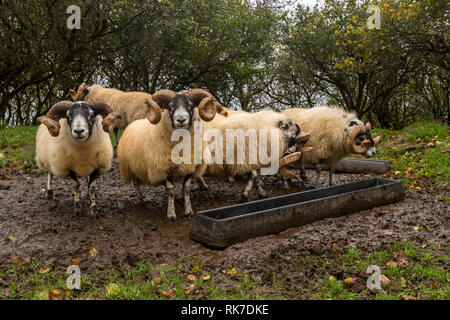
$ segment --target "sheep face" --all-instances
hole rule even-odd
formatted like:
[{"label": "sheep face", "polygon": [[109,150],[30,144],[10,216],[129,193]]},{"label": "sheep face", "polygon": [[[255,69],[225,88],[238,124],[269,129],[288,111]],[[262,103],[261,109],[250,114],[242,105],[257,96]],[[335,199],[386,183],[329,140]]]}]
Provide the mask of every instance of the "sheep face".
[{"label": "sheep face", "polygon": [[73,138],[79,141],[85,141],[91,136],[96,116],[94,111],[88,103],[74,103],[67,111],[66,116],[70,131]]},{"label": "sheep face", "polygon": [[187,128],[191,126],[193,121],[195,105],[183,94],[176,94],[173,99],[169,103],[167,107],[172,125],[172,127],[176,129],[181,128]]},{"label": "sheep face", "polygon": [[300,127],[296,124],[294,120],[290,119],[286,119],[288,120],[280,120],[277,124],[283,135],[284,135],[285,145],[289,148],[295,145],[296,143],[296,138],[300,135],[301,131]]},{"label": "sheep face", "polygon": [[374,141],[370,129],[370,123],[366,124],[359,120],[352,120],[349,124],[350,130],[356,126],[364,126],[365,130],[361,130],[360,133],[355,136],[354,141],[354,145],[361,147],[365,145],[367,146],[362,149],[365,149],[365,151],[360,153],[366,158],[373,157],[376,153],[376,147],[378,143],[378,141]]}]

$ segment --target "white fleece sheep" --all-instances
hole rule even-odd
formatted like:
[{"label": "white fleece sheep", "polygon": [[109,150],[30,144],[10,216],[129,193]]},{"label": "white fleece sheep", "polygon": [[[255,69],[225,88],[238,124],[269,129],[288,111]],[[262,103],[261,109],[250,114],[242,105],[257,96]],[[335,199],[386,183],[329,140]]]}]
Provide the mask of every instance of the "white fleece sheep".
[{"label": "white fleece sheep", "polygon": [[[88,177],[89,191],[91,201],[90,214],[94,216],[97,212],[95,197],[95,185],[97,177],[110,170],[113,156],[113,150],[108,132],[112,130],[115,121],[120,115],[114,113],[108,105],[100,101],[92,101],[76,103],[63,101],[54,105],[45,116],[38,118],[39,126],[36,137],[36,163],[40,169],[48,172],[47,195],[49,199],[54,198],[51,185],[53,175],[64,178],[69,176],[74,183],[75,210],[80,212],[79,185],[78,178]],[[68,124],[68,119],[73,122]]]},{"label": "white fleece sheep", "polygon": [[376,147],[380,141],[380,137],[373,139],[370,132],[370,123],[365,125],[363,121],[359,120],[354,112],[348,112],[341,108],[333,106],[324,106],[306,109],[300,108],[293,108],[284,110],[283,113],[294,118],[297,124],[311,135],[310,139],[305,145],[306,147],[311,146],[312,150],[304,154],[300,160],[292,165],[294,168],[300,168],[302,180],[306,182],[306,177],[305,166],[311,166],[315,168],[317,172],[315,187],[319,186],[320,173],[322,169],[329,169],[329,184],[332,185],[336,184],[333,174],[335,164],[348,155],[354,153],[362,154],[367,157],[375,155]]}]

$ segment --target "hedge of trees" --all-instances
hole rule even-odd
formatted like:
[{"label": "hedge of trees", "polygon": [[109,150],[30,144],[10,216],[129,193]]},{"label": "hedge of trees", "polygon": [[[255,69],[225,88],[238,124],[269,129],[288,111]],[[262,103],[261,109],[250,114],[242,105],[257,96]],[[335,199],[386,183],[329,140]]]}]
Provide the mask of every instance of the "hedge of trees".
[{"label": "hedge of trees", "polygon": [[[145,0],[139,1],[89,0],[85,1],[45,0],[5,0],[1,2],[0,21],[0,125],[30,125],[56,101],[69,98],[68,91],[83,82],[96,83],[125,90],[139,90],[151,93],[163,88],[179,90],[191,87],[201,87],[210,91],[226,106],[250,111],[266,108],[280,109],[292,106],[309,107],[327,103],[336,104],[356,111],[364,118],[383,127],[400,128],[414,121],[426,119],[449,123],[449,94],[450,90],[449,9],[446,1],[416,0],[385,0],[381,1],[329,0],[319,7],[309,8],[289,1],[251,0]],[[81,8],[81,29],[69,29],[67,7],[74,4]],[[379,6],[381,15],[381,28],[368,28],[367,21],[371,15],[367,10],[370,5]]]}]

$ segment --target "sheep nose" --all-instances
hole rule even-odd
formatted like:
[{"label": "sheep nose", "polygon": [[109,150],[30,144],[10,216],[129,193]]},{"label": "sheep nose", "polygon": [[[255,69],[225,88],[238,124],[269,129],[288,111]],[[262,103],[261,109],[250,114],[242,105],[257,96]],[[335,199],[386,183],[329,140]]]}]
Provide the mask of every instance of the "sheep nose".
[{"label": "sheep nose", "polygon": [[79,135],[83,134],[85,130],[83,129],[75,129],[74,132],[78,135]]},{"label": "sheep nose", "polygon": [[180,124],[184,124],[182,123],[186,122],[186,119],[179,119],[175,120]]}]

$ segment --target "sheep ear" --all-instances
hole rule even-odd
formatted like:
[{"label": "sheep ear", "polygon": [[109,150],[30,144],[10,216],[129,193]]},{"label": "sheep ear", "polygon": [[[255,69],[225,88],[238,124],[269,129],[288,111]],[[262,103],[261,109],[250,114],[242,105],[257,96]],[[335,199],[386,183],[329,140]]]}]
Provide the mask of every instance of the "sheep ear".
[{"label": "sheep ear", "polygon": [[213,120],[216,114],[216,104],[213,97],[208,97],[203,99],[202,100],[198,107],[199,115],[201,119],[207,122]]},{"label": "sheep ear", "polygon": [[71,89],[70,88],[69,93],[70,95],[73,100],[73,101],[77,101],[77,92],[75,90]]},{"label": "sheep ear", "polygon": [[368,122],[367,121],[366,126],[370,131],[372,129],[371,124],[372,123]]},{"label": "sheep ear", "polygon": [[153,100],[151,99],[147,99],[145,102],[146,105],[148,110],[147,118],[150,122],[151,123],[155,125],[159,123],[161,119],[162,115],[162,111],[158,104]]}]

